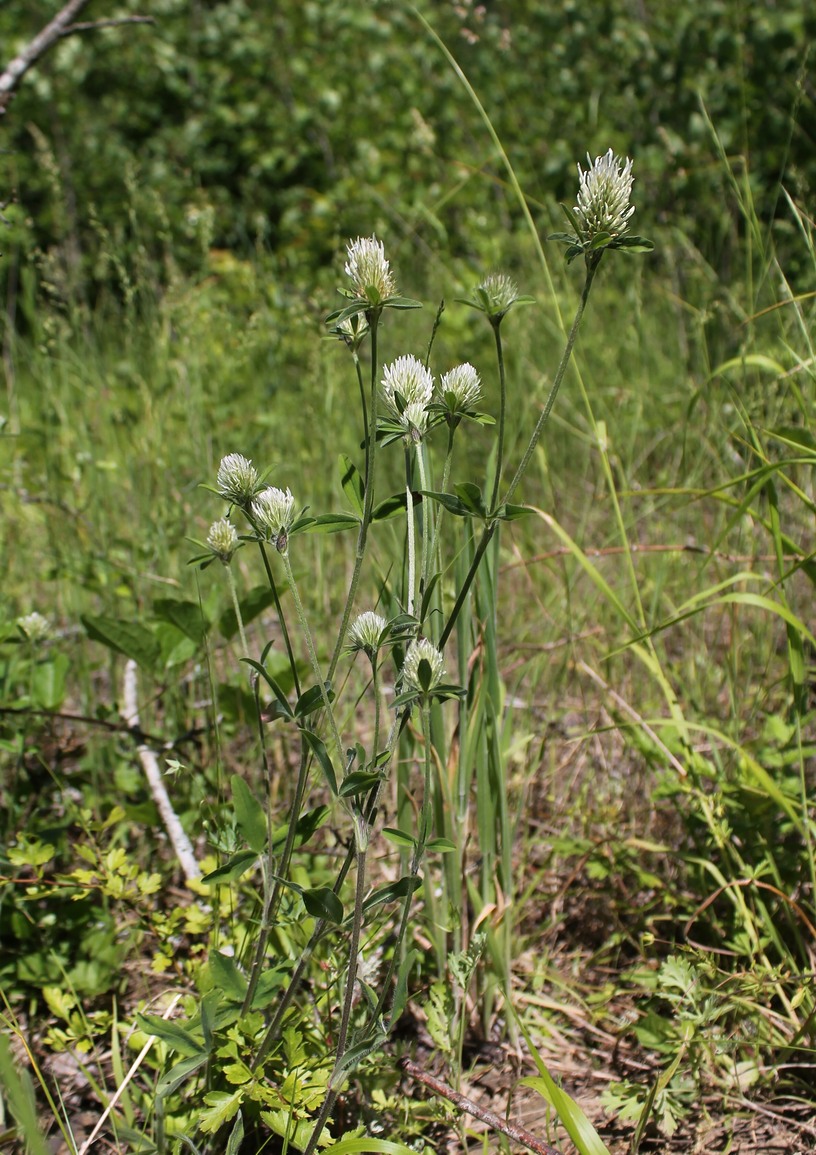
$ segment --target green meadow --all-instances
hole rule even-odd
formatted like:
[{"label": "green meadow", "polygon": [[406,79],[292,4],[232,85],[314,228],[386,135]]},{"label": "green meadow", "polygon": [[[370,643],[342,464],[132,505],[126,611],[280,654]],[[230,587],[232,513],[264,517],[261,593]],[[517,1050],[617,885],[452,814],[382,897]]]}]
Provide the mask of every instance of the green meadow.
[{"label": "green meadow", "polygon": [[[814,324],[816,305],[813,18],[805,4],[742,3],[505,5],[157,0],[83,11],[89,22],[149,16],[69,34],[25,75],[2,117],[0,544],[0,1143],[10,1152],[231,1155],[530,1149],[545,1154],[816,1151],[816,814],[816,713]],[[41,1],[0,10],[2,59],[18,53],[58,10]]]}]

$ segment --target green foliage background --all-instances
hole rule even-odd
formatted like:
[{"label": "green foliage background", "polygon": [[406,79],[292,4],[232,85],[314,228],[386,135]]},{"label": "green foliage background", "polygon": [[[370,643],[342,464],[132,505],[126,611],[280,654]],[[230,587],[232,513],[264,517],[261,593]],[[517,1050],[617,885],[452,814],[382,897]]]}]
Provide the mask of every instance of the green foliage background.
[{"label": "green foliage background", "polygon": [[[458,82],[406,3],[321,0],[268,4],[243,0],[131,0],[126,5],[90,5],[88,19],[138,13],[155,17],[155,26],[125,26],[67,38],[25,79],[4,122],[3,187],[15,200],[16,244],[6,245],[5,271],[30,259],[33,249],[64,254],[43,273],[53,293],[71,302],[88,301],[117,281],[109,251],[152,262],[162,280],[174,263],[192,272],[209,246],[244,252],[258,245],[275,252],[288,276],[307,283],[349,235],[379,230],[411,236],[419,252],[446,250],[495,261],[496,221],[512,228],[518,219],[489,140]],[[488,110],[527,194],[540,207],[574,196],[575,160],[611,148],[637,157],[638,199],[649,219],[685,230],[706,259],[721,267],[734,259],[733,229],[707,115],[728,153],[750,157],[752,188],[760,219],[771,219],[781,174],[793,193],[806,198],[816,175],[816,124],[806,48],[816,35],[816,15],[810,5],[714,0],[542,4],[536,0],[514,0],[503,4],[427,3],[423,11],[455,54]],[[57,6],[40,1],[6,4],[0,12],[0,40],[7,56],[39,30]]]}]

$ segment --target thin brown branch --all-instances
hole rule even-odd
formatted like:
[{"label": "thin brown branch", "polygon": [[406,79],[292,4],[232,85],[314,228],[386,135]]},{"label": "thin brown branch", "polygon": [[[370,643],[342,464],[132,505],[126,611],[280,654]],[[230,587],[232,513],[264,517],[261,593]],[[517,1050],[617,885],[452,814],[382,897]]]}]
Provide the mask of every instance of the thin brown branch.
[{"label": "thin brown branch", "polygon": [[538,1155],[561,1155],[556,1149],[519,1125],[503,1119],[491,1111],[485,1109],[426,1072],[409,1058],[402,1058],[400,1065],[412,1078],[426,1086],[436,1094],[446,1099],[463,1112],[483,1122],[488,1126],[521,1144]]},{"label": "thin brown branch", "polygon": [[9,97],[30,67],[60,39],[65,29],[87,4],[90,0],[70,0],[60,11],[22,50],[6,67],[0,76],[0,107],[4,107]]},{"label": "thin brown branch", "polygon": [[[595,558],[619,555],[628,551],[633,554],[691,553],[707,557],[713,557],[731,564],[749,564],[755,562],[770,563],[778,561],[776,554],[747,555],[736,555],[714,550],[691,543],[675,544],[650,543],[644,544],[634,543],[629,546],[615,546],[596,548],[588,548],[583,551],[588,558]],[[570,555],[574,552],[566,545],[502,566],[502,572],[521,567],[527,567],[547,560]],[[808,554],[785,554],[781,559],[786,563],[794,564],[808,560]]]},{"label": "thin brown branch", "polygon": [[122,24],[156,23],[152,17],[133,16],[78,23],[75,19],[90,0],[69,0],[57,14],[6,66],[0,75],[0,116],[4,113],[10,99],[26,72],[62,38],[79,33]]}]

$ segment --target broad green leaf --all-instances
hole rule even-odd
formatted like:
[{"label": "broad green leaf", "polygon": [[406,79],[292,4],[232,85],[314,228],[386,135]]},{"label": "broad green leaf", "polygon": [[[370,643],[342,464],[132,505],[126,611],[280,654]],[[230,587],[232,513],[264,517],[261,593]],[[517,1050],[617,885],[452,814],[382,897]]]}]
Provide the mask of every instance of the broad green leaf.
[{"label": "broad green leaf", "polygon": [[150,630],[136,622],[123,621],[102,615],[82,615],[81,620],[89,637],[135,661],[140,668],[152,672],[158,664],[160,653],[160,645]]},{"label": "broad green leaf", "polygon": [[378,1032],[376,1035],[349,1048],[344,1054],[342,1058],[336,1065],[330,1080],[329,1087],[337,1091],[352,1070],[358,1066],[360,1062],[376,1051],[380,1049],[388,1037],[387,1032]]},{"label": "broad green leaf", "polygon": [[156,617],[174,625],[191,640],[199,644],[204,640],[209,624],[199,604],[191,601],[183,601],[171,599],[158,599],[153,605],[153,610]]},{"label": "broad green leaf", "polygon": [[362,519],[364,512],[364,500],[365,494],[364,481],[353,461],[344,453],[340,458],[343,469],[341,480],[343,491],[357,517]]},{"label": "broad green leaf", "polygon": [[140,1028],[149,1034],[157,1037],[173,1049],[188,1057],[193,1057],[201,1055],[204,1046],[180,1025],[155,1015],[137,1013],[136,1019]]},{"label": "broad green leaf", "polygon": [[385,884],[377,888],[364,900],[363,909],[366,913],[377,906],[387,903],[400,900],[415,892],[422,884],[421,879],[415,876],[404,876],[395,882]]},{"label": "broad green leaf", "polygon": [[387,839],[395,844],[411,848],[415,847],[416,841],[414,837],[406,832],[396,828],[384,828],[382,832]]},{"label": "broad green leaf", "polygon": [[450,840],[441,837],[429,840],[426,846],[427,852],[448,853],[457,849],[456,844]]},{"label": "broad green leaf", "polygon": [[225,884],[235,881],[248,871],[258,860],[257,852],[250,850],[236,853],[226,863],[206,875],[201,879],[202,883],[210,885],[215,884]]},{"label": "broad green leaf", "polygon": [[233,802],[237,824],[249,847],[257,854],[265,849],[267,838],[267,818],[263,808],[246,783],[240,775],[233,775],[231,779]]},{"label": "broad green leaf", "polygon": [[297,717],[302,718],[307,716],[322,707],[324,703],[323,692],[325,688],[329,701],[333,701],[335,696],[330,683],[326,682],[323,687],[316,685],[311,687],[302,693],[295,706],[294,712]]},{"label": "broad green leaf", "polygon": [[309,889],[302,889],[301,894],[306,910],[312,917],[330,922],[338,925],[343,922],[344,913],[342,903],[330,887],[318,887]]},{"label": "broad green leaf", "polygon": [[374,786],[382,781],[382,775],[366,771],[356,771],[347,775],[342,781],[339,788],[339,797],[356,796],[366,792]]},{"label": "broad green leaf", "polygon": [[416,1151],[412,1148],[392,1141],[375,1139],[367,1136],[361,1136],[356,1138],[345,1139],[325,1149],[324,1155],[365,1155],[369,1153],[376,1155],[416,1155]]},{"label": "broad green leaf", "polygon": [[[239,602],[242,619],[245,626],[253,620],[274,603],[274,597],[269,585],[261,585],[253,588]],[[220,617],[218,623],[219,631],[227,641],[238,634],[238,622],[234,609],[230,607]],[[284,584],[278,583],[278,590],[279,594],[283,592]]]},{"label": "broad green leaf", "polygon": [[763,354],[755,353],[729,359],[713,369],[709,375],[709,380],[724,375],[733,371],[743,372],[747,368],[759,369],[781,379],[785,374],[785,369],[779,362]]},{"label": "broad green leaf", "polygon": [[[330,808],[324,804],[305,812],[298,820],[294,845],[295,849],[307,843],[319,827],[324,823],[330,812]],[[273,849],[277,851],[283,848],[288,834],[289,828],[288,824],[274,831],[272,842]]]},{"label": "broad green leaf", "polygon": [[229,1137],[226,1148],[225,1155],[239,1155],[239,1151],[244,1137],[244,1127],[242,1114],[239,1110],[232,1130]]},{"label": "broad green leaf", "polygon": [[32,698],[35,704],[46,711],[56,711],[61,707],[65,696],[67,676],[70,664],[67,654],[59,652],[35,666],[32,678]]},{"label": "broad green leaf", "polygon": [[405,512],[406,508],[406,494],[403,492],[391,496],[385,499],[375,506],[373,510],[372,517],[372,521],[382,521],[387,520]]},{"label": "broad green leaf", "polygon": [[301,733],[317,759],[331,793],[336,797],[338,793],[336,775],[325,745],[321,739],[314,732],[301,727]]},{"label": "broad green leaf", "polygon": [[585,1114],[575,1101],[555,1083],[535,1046],[525,1025],[514,1012],[511,1002],[508,998],[506,1004],[509,1008],[522,1033],[539,1072],[539,1076],[525,1078],[519,1081],[537,1091],[554,1109],[580,1155],[610,1155],[610,1152]]},{"label": "broad green leaf", "polygon": [[213,1035],[216,1028],[216,1013],[222,998],[222,990],[214,989],[207,992],[201,1000],[200,1009],[200,1019],[205,1051],[211,1054],[213,1043]]},{"label": "broad green leaf", "polygon": [[245,1094],[244,1088],[240,1087],[231,1093],[219,1091],[207,1092],[204,1096],[204,1101],[208,1106],[201,1113],[198,1120],[198,1127],[204,1134],[213,1134],[234,1117],[238,1111]]},{"label": "broad green leaf", "polygon": [[225,994],[227,998],[235,1002],[242,1002],[246,993],[248,984],[246,978],[240,971],[234,959],[215,950],[209,952],[208,963],[214,986]]},{"label": "broad green leaf", "polygon": [[327,513],[312,519],[308,527],[310,532],[325,533],[335,533],[358,528],[360,524],[360,518],[352,514],[340,513]]},{"label": "broad green leaf", "polygon": [[[41,1131],[37,1116],[36,1100],[31,1079],[27,1071],[18,1069],[14,1062],[8,1038],[3,1033],[0,1037],[0,1085],[3,1089],[6,1102],[18,1125],[20,1136],[24,1137],[27,1147],[27,1155],[49,1155],[51,1149]],[[8,1118],[3,1121],[8,1125]]]}]

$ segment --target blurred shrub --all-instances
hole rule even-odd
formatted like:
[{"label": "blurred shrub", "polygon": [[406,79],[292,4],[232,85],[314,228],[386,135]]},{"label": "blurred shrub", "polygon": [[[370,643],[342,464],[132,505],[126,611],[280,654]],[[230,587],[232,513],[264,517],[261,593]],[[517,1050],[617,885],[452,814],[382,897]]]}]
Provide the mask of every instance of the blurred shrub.
[{"label": "blurred shrub", "polygon": [[[307,281],[349,235],[385,229],[416,237],[417,245],[493,261],[497,230],[511,228],[518,215],[483,126],[457,79],[408,7],[385,1],[281,0],[273,6],[244,0],[126,0],[116,11],[154,15],[156,26],[123,26],[68,38],[25,79],[5,119],[4,187],[13,191],[23,211],[4,259],[5,272],[39,253],[40,279],[57,299],[84,299],[104,285],[123,295],[147,268],[159,285],[178,271],[197,271],[207,249],[271,248],[294,276]],[[749,154],[759,217],[771,218],[781,176],[800,193],[814,186],[816,118],[804,47],[816,37],[816,13],[808,5],[691,0],[682,7],[664,0],[604,0],[593,5],[512,0],[500,5],[436,2],[423,5],[430,21],[458,58],[492,118],[528,194],[548,204],[573,196],[576,160],[609,147],[636,156],[642,213],[680,225],[708,260],[728,266],[736,229],[722,198],[723,177],[701,99],[729,155]],[[9,56],[53,15],[53,3],[17,0],[0,10],[0,42]]]}]

